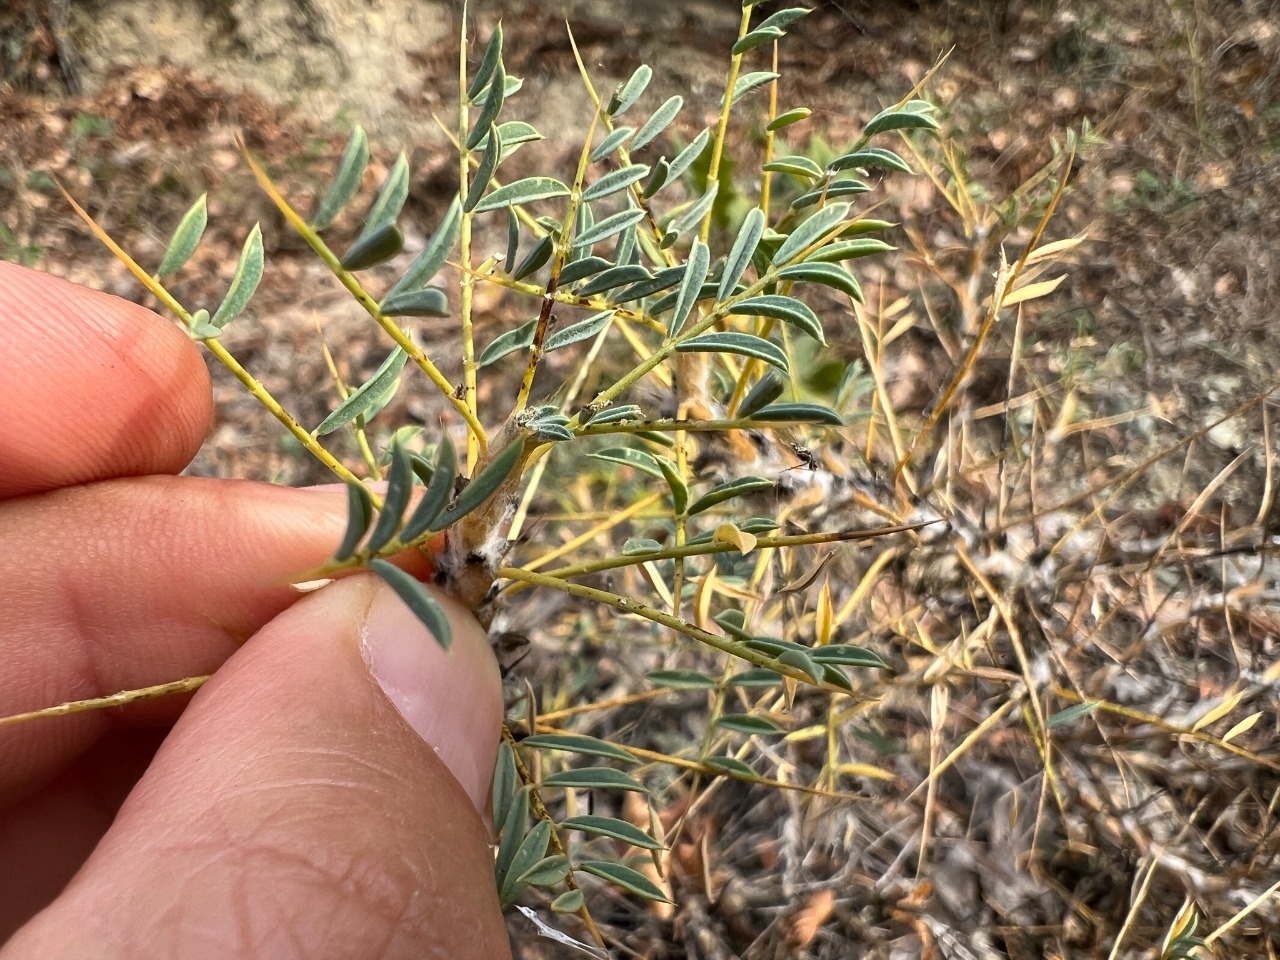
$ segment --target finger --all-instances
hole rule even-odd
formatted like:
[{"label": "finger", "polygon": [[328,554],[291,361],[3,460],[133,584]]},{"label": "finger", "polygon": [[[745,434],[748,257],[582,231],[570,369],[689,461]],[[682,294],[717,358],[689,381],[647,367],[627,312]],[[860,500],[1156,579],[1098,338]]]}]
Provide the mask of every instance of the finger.
[{"label": "finger", "polygon": [[[340,539],[346,522],[346,496],[242,481],[148,476],[72,488],[0,504],[0,690],[0,717],[212,672],[254,632],[300,596],[287,583],[290,578],[327,560]],[[107,729],[115,712],[99,711],[0,728],[0,804],[45,783]],[[176,715],[175,705],[159,702],[143,712]]]},{"label": "finger", "polygon": [[0,353],[0,410],[6,411],[5,427],[0,433],[0,498],[114,477],[178,472],[189,462],[203,440],[211,415],[211,394],[207,370],[196,346],[181,330],[136,304],[9,263],[0,262],[0,326],[4,343]]},{"label": "finger", "polygon": [[510,956],[492,879],[492,857],[478,809],[487,791],[501,716],[501,685],[485,635],[466,611],[445,600],[454,631],[454,647],[447,655],[389,590],[367,575],[338,582],[300,601],[261,631],[196,696],[89,861],[60,897],[15,936],[2,958],[181,956],[192,958],[417,957],[494,958]]}]

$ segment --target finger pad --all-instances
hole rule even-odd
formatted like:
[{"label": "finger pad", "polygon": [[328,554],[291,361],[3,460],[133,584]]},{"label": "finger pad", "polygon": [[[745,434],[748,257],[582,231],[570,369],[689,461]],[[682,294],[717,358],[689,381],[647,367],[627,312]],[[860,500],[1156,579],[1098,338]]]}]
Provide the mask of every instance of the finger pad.
[{"label": "finger pad", "polygon": [[182,331],[139,305],[12,264],[0,263],[0,408],[10,412],[6,430],[0,434],[0,498],[115,477],[178,472],[189,462],[203,440],[212,413],[209,377],[198,349]]}]

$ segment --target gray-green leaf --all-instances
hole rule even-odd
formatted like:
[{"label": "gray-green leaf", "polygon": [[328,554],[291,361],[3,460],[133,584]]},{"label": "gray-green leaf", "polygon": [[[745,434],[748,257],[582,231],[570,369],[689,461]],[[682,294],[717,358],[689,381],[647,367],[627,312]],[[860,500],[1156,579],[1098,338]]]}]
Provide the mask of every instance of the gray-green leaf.
[{"label": "gray-green leaf", "polygon": [[412,491],[414,476],[409,455],[401,445],[393,444],[392,457],[383,507],[365,548],[369,553],[375,553],[391,540],[398,529]]},{"label": "gray-green leaf", "polygon": [[845,203],[833,203],[815,213],[797,227],[787,238],[771,260],[774,265],[786,263],[797,256],[804,250],[825,236],[832,233],[838,225],[844,221],[848,214],[851,205]]},{"label": "gray-green leaf", "polygon": [[623,142],[634,133],[634,128],[629,126],[619,126],[603,138],[592,150],[589,156],[591,162],[599,162],[610,155],[621,146]]},{"label": "gray-green leaf", "polygon": [[[739,77],[735,84],[729,104],[735,104],[744,97],[756,90],[767,85],[780,77],[778,73],[770,71],[760,71],[745,74]],[[723,106],[723,96],[719,104]]]},{"label": "gray-green leaf", "polygon": [[616,311],[611,309],[593,315],[583,320],[565,327],[548,337],[544,344],[544,352],[548,353],[595,336],[609,324]]},{"label": "gray-green leaf", "polygon": [[633,72],[630,78],[619,86],[611,98],[606,112],[613,117],[619,116],[631,107],[641,96],[651,80],[653,71],[648,65],[642,64]]},{"label": "gray-green leaf", "polygon": [[717,485],[697,499],[688,509],[689,516],[694,516],[730,499],[774,488],[774,482],[763,477],[745,477]]},{"label": "gray-green leaf", "polygon": [[752,257],[763,233],[766,218],[763,210],[755,206],[746,215],[731,248],[720,283],[716,299],[722,302],[729,298],[751,262]]},{"label": "gray-green leaf", "polygon": [[596,789],[613,789],[638,792],[647,792],[644,786],[628,774],[606,767],[589,767],[568,770],[546,777],[542,782],[542,787]]},{"label": "gray-green leaf", "polygon": [[510,206],[530,203],[535,201],[560,197],[569,195],[570,189],[560,181],[550,177],[530,177],[499,187],[482,199],[474,208],[474,213],[479,213]]},{"label": "gray-green leaf", "polygon": [[642,148],[654,139],[673,122],[683,106],[683,97],[676,95],[671,97],[660,106],[640,128],[631,141],[630,150],[634,151]]},{"label": "gray-green leaf", "polygon": [[731,331],[707,333],[678,343],[675,348],[677,352],[697,352],[730,353],[755,358],[774,366],[785,373],[790,371],[785,353],[776,345],[769,341],[753,335]]},{"label": "gray-green leaf", "polygon": [[354,554],[361,540],[368,529],[373,517],[373,506],[371,496],[363,484],[347,482],[346,486],[348,498],[347,525],[340,545],[334,556],[336,561],[344,561]]},{"label": "gray-green leaf", "polygon": [[482,352],[477,362],[478,367],[484,367],[511,353],[527,348],[532,344],[538,321],[536,318],[500,335],[491,342]]},{"label": "gray-green leaf", "polygon": [[175,274],[190,258],[197,247],[207,225],[207,193],[202,193],[182,217],[172,237],[156,273],[157,278]]},{"label": "gray-green leaf", "polygon": [[618,760],[625,763],[639,763],[631,754],[611,743],[597,738],[578,734],[535,734],[521,741],[523,746],[546,750],[558,750],[587,755],[601,756]]},{"label": "gray-green leaf", "polygon": [[575,247],[589,248],[595,244],[637,224],[645,217],[645,210],[633,208],[620,211],[604,218],[574,238]]},{"label": "gray-green leaf", "polygon": [[358,417],[369,419],[375,414],[374,407],[380,410],[389,401],[388,392],[393,392],[408,355],[401,347],[397,346],[378,369],[372,377],[348,396],[313,432],[315,436],[323,436],[336,430]]},{"label": "gray-green leaf", "polygon": [[604,861],[587,861],[578,864],[576,869],[588,873],[615,884],[645,899],[660,902],[671,902],[654,883],[638,871],[616,863]]},{"label": "gray-green leaf", "polygon": [[212,325],[220,329],[242,312],[252,297],[262,277],[264,265],[264,253],[260,225],[255,223],[244,243],[233,278],[226,295],[211,319]]},{"label": "gray-green leaf", "polygon": [[337,173],[311,221],[312,229],[319,232],[328,228],[341,210],[354,196],[359,188],[362,177],[370,158],[366,132],[357,124],[352,130],[341,157]]},{"label": "gray-green leaf", "polygon": [[524,443],[518,439],[510,443],[491,459],[489,463],[476,474],[458,496],[454,504],[441,514],[430,526],[433,531],[445,529],[461,518],[479,507],[496,492],[516,468],[522,458]]},{"label": "gray-green leaf", "polygon": [[370,561],[370,568],[384,580],[400,598],[420,622],[424,624],[444,650],[448,650],[452,642],[452,627],[443,608],[422,583],[408,573],[385,560],[377,558]]},{"label": "gray-green leaf", "polygon": [[381,313],[386,316],[409,316],[442,318],[450,316],[448,299],[445,291],[437,287],[428,287],[418,290],[410,290],[387,296],[380,305]]},{"label": "gray-green leaf", "polygon": [[443,265],[458,238],[462,216],[461,204],[456,195],[437,229],[422,251],[414,260],[406,272],[391,288],[384,299],[383,312],[387,313],[385,304],[397,295],[420,288],[434,277]]},{"label": "gray-green leaf", "polygon": [[683,327],[699,295],[710,268],[710,254],[708,246],[699,239],[693,241],[685,273],[678,291],[672,315],[668,323],[668,336],[675,337]]},{"label": "gray-green leaf", "polygon": [[598,179],[582,192],[582,201],[591,202],[624,190],[649,174],[650,169],[648,165],[642,164],[635,164],[613,171]]},{"label": "gray-green leaf", "polygon": [[429,530],[432,524],[443,510],[452,494],[457,471],[456,451],[447,433],[441,440],[437,449],[436,460],[430,482],[401,533],[401,540],[407,544]]},{"label": "gray-green leaf", "polygon": [[821,343],[825,344],[825,338],[821,322],[814,311],[806,304],[794,298],[776,294],[771,294],[749,298],[734,304],[733,312],[740,315],[772,317],[791,324]]},{"label": "gray-green leaf", "polygon": [[566,819],[558,824],[561,828],[580,831],[591,834],[605,836],[622,841],[638,848],[658,850],[665,848],[641,829],[625,821],[615,818],[591,815],[583,815]]}]

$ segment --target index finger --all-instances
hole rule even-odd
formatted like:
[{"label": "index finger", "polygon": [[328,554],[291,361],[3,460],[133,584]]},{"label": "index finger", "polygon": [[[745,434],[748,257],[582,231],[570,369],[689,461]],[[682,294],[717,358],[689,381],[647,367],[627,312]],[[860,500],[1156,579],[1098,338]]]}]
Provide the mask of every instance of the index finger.
[{"label": "index finger", "polygon": [[210,381],[199,349],[180,329],[137,304],[10,263],[0,262],[0,405],[5,424],[0,436],[0,499],[110,478],[180,472],[196,453],[209,425],[212,407]]}]

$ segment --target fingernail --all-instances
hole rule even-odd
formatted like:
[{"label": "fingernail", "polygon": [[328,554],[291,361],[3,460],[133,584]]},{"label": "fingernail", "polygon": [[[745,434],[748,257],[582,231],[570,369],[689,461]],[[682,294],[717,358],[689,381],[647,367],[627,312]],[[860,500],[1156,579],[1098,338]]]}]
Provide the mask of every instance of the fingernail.
[{"label": "fingernail", "polygon": [[410,727],[434,749],[482,814],[488,799],[502,716],[501,680],[486,634],[468,611],[446,595],[431,588],[447,613],[453,627],[453,643],[449,652],[443,650],[428,630],[384,583],[379,581],[361,633],[361,649],[370,673]]}]

